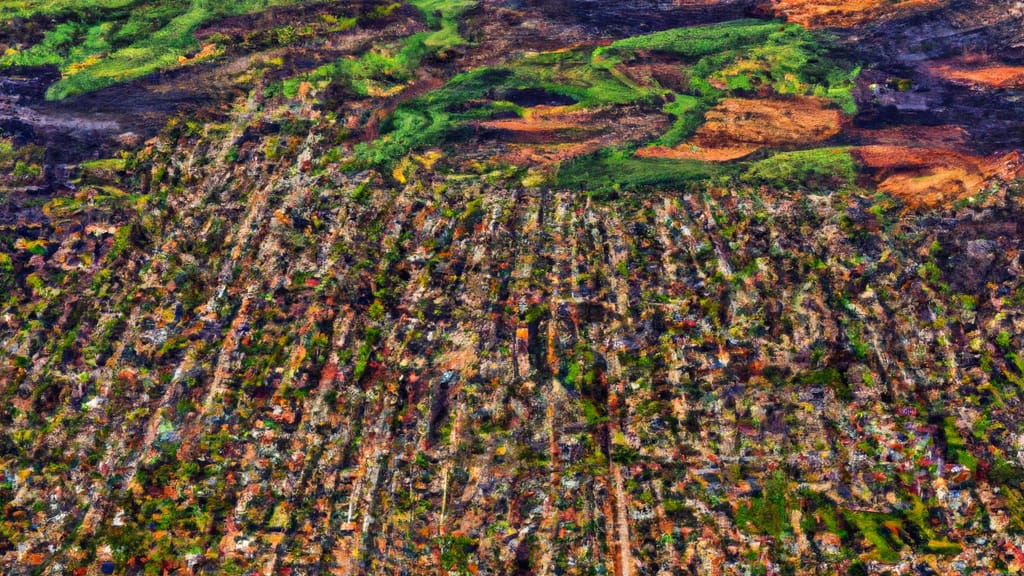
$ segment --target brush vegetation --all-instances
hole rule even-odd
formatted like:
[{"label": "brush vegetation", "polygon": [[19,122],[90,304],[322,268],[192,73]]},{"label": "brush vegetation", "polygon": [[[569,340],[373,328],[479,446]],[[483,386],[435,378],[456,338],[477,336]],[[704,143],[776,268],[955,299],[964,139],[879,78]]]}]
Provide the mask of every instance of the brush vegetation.
[{"label": "brush vegetation", "polygon": [[47,98],[53,100],[92,91],[194,61],[187,56],[199,54],[202,48],[192,33],[201,26],[224,17],[257,13],[272,7],[296,4],[302,0],[193,0],[189,2],[174,0],[90,0],[83,2],[59,1],[0,2],[0,20],[9,21],[14,17],[45,16],[58,23],[46,32],[41,42],[30,46],[12,46],[0,59],[0,66],[32,66],[55,65],[61,69],[62,78],[48,89]]},{"label": "brush vegetation", "polygon": [[766,159],[752,163],[740,179],[746,182],[767,186],[777,189],[839,187],[852,186],[856,177],[856,168],[853,159],[846,148],[822,148],[817,149],[778,153]]},{"label": "brush vegetation", "polygon": [[560,187],[587,191],[598,198],[611,198],[622,192],[632,192],[651,189],[677,188],[686,184],[710,180],[720,177],[727,178],[736,173],[736,167],[728,165],[720,165],[694,160],[681,160],[639,157],[634,155],[630,149],[610,149],[563,163],[558,174],[557,182]]},{"label": "brush vegetation", "polygon": [[[693,134],[703,121],[705,113],[725,97],[768,91],[780,94],[818,95],[829,98],[847,113],[856,112],[850,90],[858,69],[831,56],[830,38],[798,26],[754,20],[672,30],[621,40],[605,47],[568,50],[528,56],[505,66],[481,68],[460,74],[438,90],[400,104],[382,125],[379,139],[357,146],[357,164],[364,166],[390,166],[412,151],[471,137],[469,122],[513,115],[523,117],[538,100],[582,110],[635,104],[656,108],[673,119],[669,129],[650,144],[675,146]],[[568,187],[586,186],[604,192],[688,181],[723,172],[703,163],[631,158],[634,148],[600,154],[564,167],[557,182]],[[773,158],[752,167],[746,178],[759,182],[794,176],[802,183],[815,184],[834,178],[844,182],[852,179],[852,162],[844,151],[831,150]],[[408,43],[374,66],[369,55],[357,60],[345,60],[315,73],[315,79],[327,82],[346,82],[361,94],[367,92],[370,80],[392,73],[393,85],[411,78],[410,64],[417,62],[423,52],[422,41]],[[639,84],[621,69],[653,57],[673,58],[687,85],[670,89],[653,80]],[[295,92],[293,84],[285,93]],[[521,99],[527,93],[531,102]]]}]

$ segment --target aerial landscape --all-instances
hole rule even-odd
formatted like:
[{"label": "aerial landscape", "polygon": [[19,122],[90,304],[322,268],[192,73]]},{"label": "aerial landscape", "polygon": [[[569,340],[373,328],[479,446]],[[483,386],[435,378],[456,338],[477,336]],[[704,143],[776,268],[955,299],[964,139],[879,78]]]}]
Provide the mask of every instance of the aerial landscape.
[{"label": "aerial landscape", "polygon": [[1014,0],[0,0],[0,575],[607,575],[1018,574],[1024,569],[1024,2]]}]

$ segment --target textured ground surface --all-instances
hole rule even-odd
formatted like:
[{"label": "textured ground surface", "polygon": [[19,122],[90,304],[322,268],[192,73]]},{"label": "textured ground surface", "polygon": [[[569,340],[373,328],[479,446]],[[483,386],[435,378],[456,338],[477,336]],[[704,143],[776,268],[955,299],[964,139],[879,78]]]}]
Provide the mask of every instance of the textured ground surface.
[{"label": "textured ground surface", "polygon": [[1021,5],[1011,2],[598,1],[522,2],[422,0],[398,4],[295,2],[97,2],[0,2],[0,572],[7,574],[798,574],[1017,573],[1024,568],[1024,279],[1020,261],[1024,199]]}]

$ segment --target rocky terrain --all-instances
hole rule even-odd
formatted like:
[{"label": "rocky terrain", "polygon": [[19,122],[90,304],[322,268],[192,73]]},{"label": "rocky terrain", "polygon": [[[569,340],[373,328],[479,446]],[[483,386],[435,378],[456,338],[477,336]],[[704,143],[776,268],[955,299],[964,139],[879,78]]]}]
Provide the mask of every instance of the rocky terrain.
[{"label": "rocky terrain", "polygon": [[1020,259],[1024,205],[1024,36],[1017,2],[597,1],[411,0],[407,2],[39,2],[0,2],[0,572],[7,574],[581,574],[1001,574],[1024,570],[1024,280]]}]

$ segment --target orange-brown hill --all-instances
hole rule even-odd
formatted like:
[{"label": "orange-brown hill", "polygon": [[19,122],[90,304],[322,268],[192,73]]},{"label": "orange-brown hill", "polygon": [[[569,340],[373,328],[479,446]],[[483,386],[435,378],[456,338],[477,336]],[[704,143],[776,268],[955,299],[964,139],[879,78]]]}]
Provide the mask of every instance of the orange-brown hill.
[{"label": "orange-brown hill", "polygon": [[843,114],[821,98],[800,96],[782,99],[760,99],[728,98],[706,114],[705,121],[692,139],[675,148],[656,146],[638,151],[639,156],[722,162],[739,159],[765,147],[790,147],[822,142],[839,133],[843,123]]},{"label": "orange-brown hill", "polygon": [[991,178],[1010,179],[1024,174],[1018,153],[992,157],[978,157],[948,149],[923,147],[918,148],[893,145],[873,145],[854,149],[854,155],[871,174],[877,183],[877,189],[902,200],[911,208],[930,208],[948,205],[978,192]]},{"label": "orange-brown hill", "polygon": [[988,55],[975,55],[934,62],[926,68],[929,72],[939,77],[956,83],[1000,89],[1024,89],[1024,66],[1010,64],[999,60]]}]

